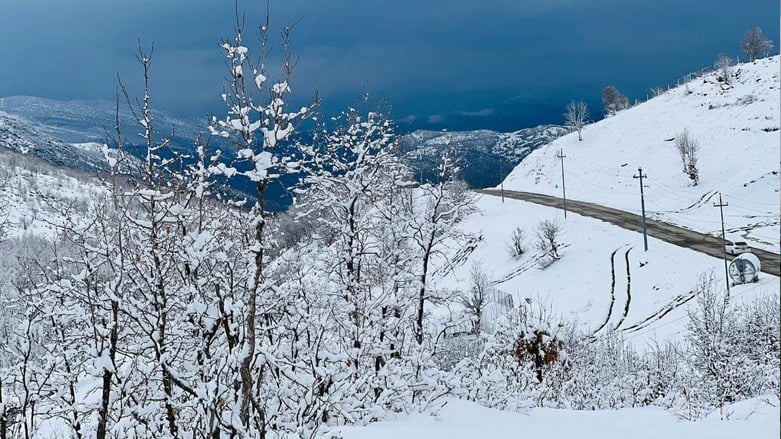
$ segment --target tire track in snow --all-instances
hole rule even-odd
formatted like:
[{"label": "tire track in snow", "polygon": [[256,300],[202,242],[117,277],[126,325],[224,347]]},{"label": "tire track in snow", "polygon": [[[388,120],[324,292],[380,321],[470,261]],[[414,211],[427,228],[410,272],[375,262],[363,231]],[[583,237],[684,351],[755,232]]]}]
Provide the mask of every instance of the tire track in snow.
[{"label": "tire track in snow", "polygon": [[677,308],[685,304],[691,300],[697,295],[694,291],[690,291],[688,294],[676,296],[672,301],[654,313],[642,320],[621,330],[627,333],[636,332],[645,328],[655,322],[660,320]]},{"label": "tire track in snow", "polygon": [[[541,253],[537,253],[529,260],[521,264],[517,268],[501,277],[500,279],[492,281],[490,285],[496,285],[504,283],[537,266],[540,259],[544,257],[545,255]],[[559,246],[559,249],[564,249],[570,246],[570,244],[563,244]]]},{"label": "tire track in snow", "polygon": [[631,301],[631,278],[630,265],[629,254],[633,248],[629,248],[625,253],[626,272],[627,284],[626,291],[627,299],[625,305],[623,314],[621,318],[614,328],[617,329],[622,325],[628,315],[630,305]]},{"label": "tire track in snow", "polygon": [[702,195],[699,200],[696,201],[692,204],[687,207],[680,209],[672,211],[670,212],[677,213],[682,213],[686,211],[694,208],[698,208],[704,204],[710,201],[718,192],[714,190],[715,191],[709,191]]},{"label": "tire track in snow", "polygon": [[619,251],[621,247],[620,247],[611,252],[611,292],[610,290],[611,299],[608,310],[608,313],[603,323],[592,333],[592,337],[596,335],[600,331],[607,325],[611,317],[615,301],[615,285],[616,281],[615,268],[615,254]]},{"label": "tire track in snow", "polygon": [[456,267],[464,264],[472,253],[476,250],[479,244],[484,240],[484,236],[481,234],[470,237],[466,244],[453,257],[448,264],[444,266],[437,271],[437,274],[444,276],[450,274]]}]

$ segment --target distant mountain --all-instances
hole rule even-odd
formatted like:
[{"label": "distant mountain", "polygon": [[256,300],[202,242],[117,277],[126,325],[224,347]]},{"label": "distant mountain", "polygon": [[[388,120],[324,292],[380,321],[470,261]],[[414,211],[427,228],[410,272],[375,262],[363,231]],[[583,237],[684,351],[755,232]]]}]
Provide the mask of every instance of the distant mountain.
[{"label": "distant mountain", "polygon": [[[91,172],[104,171],[107,166],[101,150],[101,145],[113,132],[116,121],[116,103],[101,100],[87,101],[79,100],[61,101],[37,97],[16,96],[0,98],[0,148],[37,157],[50,164]],[[163,112],[153,112],[155,119],[155,137],[159,140],[165,137],[170,138],[172,150],[182,153],[193,154],[196,136],[206,134],[206,123],[191,119],[174,117]],[[125,104],[120,102],[119,118],[123,136],[129,144],[126,150],[138,156],[142,153],[143,141],[138,135],[140,126]],[[285,188],[297,181],[297,176],[286,176],[284,182],[272,184],[268,189],[266,204],[269,210],[284,210],[291,202],[291,196]],[[249,180],[240,178],[230,180],[230,187],[222,189],[224,193],[239,197],[252,193]],[[209,147],[222,149],[225,161],[231,161],[234,156],[232,147],[222,138],[211,138]],[[255,199],[249,196],[250,204]]]},{"label": "distant mountain", "polygon": [[[41,132],[69,143],[103,142],[107,134],[114,135],[116,116],[116,103],[104,100],[78,100],[64,101],[27,96],[0,97],[0,111],[20,117],[34,123]],[[155,118],[155,129],[161,137],[170,135],[173,128],[175,145],[182,147],[190,147],[197,135],[206,132],[205,122],[192,119],[176,117],[160,111],[152,111]],[[140,128],[136,119],[130,112],[124,102],[119,103],[119,117],[124,136],[135,142]]]},{"label": "distant mountain", "polygon": [[90,172],[99,172],[107,169],[106,161],[100,149],[96,147],[90,147],[89,144],[74,145],[66,143],[61,140],[44,133],[39,126],[7,113],[0,111],[0,149],[5,149],[14,152],[33,156],[51,165],[75,169]]},{"label": "distant mountain", "polygon": [[[110,135],[114,134],[116,103],[101,100],[87,101],[82,100],[62,101],[28,96],[0,97],[0,147],[31,154],[53,164],[92,172],[106,169],[99,145]],[[566,133],[566,128],[554,125],[544,125],[508,133],[484,130],[455,132],[448,132],[419,130],[401,137],[400,141],[403,152],[417,179],[429,181],[434,179],[436,167],[445,150],[452,149],[462,170],[462,176],[472,187],[489,187],[497,184],[525,157],[534,150]],[[171,140],[173,149],[187,153],[192,152],[194,140],[199,134],[206,134],[205,121],[177,117],[161,112],[155,112],[156,137],[161,138],[175,132]],[[138,123],[124,104],[120,103],[119,117],[124,137],[136,147],[128,150],[137,152],[141,142]],[[282,184],[276,184],[269,188],[268,201],[270,208],[276,210],[284,209],[292,200],[284,186],[293,184],[298,176],[287,176]],[[230,160],[233,148],[221,139],[212,139],[212,147],[218,147],[226,153],[226,160]],[[250,193],[248,183],[236,178],[230,183],[234,190]]]},{"label": "distant mountain", "polygon": [[478,188],[495,186],[532,151],[569,132],[565,127],[554,125],[542,125],[508,133],[484,130],[452,132],[417,130],[400,138],[401,148],[409,165],[413,168],[416,178],[427,181],[435,179],[435,170],[443,154],[448,150],[452,150],[461,169],[461,175],[470,186]]}]

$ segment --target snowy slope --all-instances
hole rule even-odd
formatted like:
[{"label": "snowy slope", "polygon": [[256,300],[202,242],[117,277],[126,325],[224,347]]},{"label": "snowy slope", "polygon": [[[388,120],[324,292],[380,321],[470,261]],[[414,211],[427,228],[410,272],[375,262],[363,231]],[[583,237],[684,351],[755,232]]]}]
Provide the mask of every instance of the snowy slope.
[{"label": "snowy slope", "polygon": [[[567,197],[601,204],[633,212],[640,212],[639,181],[633,178],[640,166],[648,177],[644,182],[646,208],[650,217],[708,233],[720,233],[719,210],[713,206],[720,190],[729,206],[724,209],[727,232],[745,237],[751,245],[778,253],[779,221],[779,115],[781,98],[779,92],[779,56],[733,67],[737,76],[727,88],[717,80],[718,73],[711,73],[606,119],[585,127],[581,142],[574,133],[560,138],[532,153],[513,170],[504,182],[505,189],[561,195],[561,169],[557,153],[563,149]],[[686,128],[700,144],[699,162],[700,184],[694,188],[683,171],[674,138]]]},{"label": "snowy slope", "polygon": [[[675,338],[684,331],[687,321],[686,308],[695,305],[693,291],[701,273],[713,272],[718,288],[724,285],[723,260],[649,237],[649,252],[643,252],[642,235],[595,219],[570,213],[565,222],[561,210],[507,198],[504,204],[499,197],[485,195],[478,198],[478,212],[467,217],[460,225],[463,231],[479,238],[473,251],[440,281],[442,289],[469,289],[470,271],[473,264],[482,265],[498,290],[513,295],[514,304],[529,297],[535,303],[543,303],[555,314],[567,321],[577,321],[583,329],[604,331],[610,328],[618,328],[637,349],[645,349],[651,341]],[[546,219],[557,219],[561,225],[562,258],[543,271],[536,262],[539,251],[534,248],[537,223]],[[761,274],[759,282],[732,287],[732,296],[736,301],[747,300],[768,294],[778,294],[781,285],[777,277]],[[516,226],[525,232],[527,252],[519,259],[512,258],[509,249],[510,239]],[[612,294],[613,275],[616,279]]]},{"label": "snowy slope", "polygon": [[86,211],[88,206],[105,194],[105,190],[94,177],[72,170],[50,166],[35,157],[6,151],[0,148],[0,221],[5,237],[24,239],[30,237],[53,238],[55,234],[55,227],[52,222],[58,215],[58,209],[68,208],[71,215],[78,215]]},{"label": "snowy slope", "polygon": [[581,411],[535,408],[526,413],[516,413],[486,408],[474,403],[460,400],[448,400],[437,416],[411,415],[397,421],[386,421],[362,427],[342,427],[330,436],[346,439],[468,439],[481,438],[488,439],[511,438],[614,439],[698,438],[709,439],[767,439],[780,437],[778,399],[775,395],[741,402],[727,407],[725,412],[730,414],[729,419],[721,420],[718,412],[701,421],[693,422],[682,421],[672,413],[653,407],[613,410]]},{"label": "snowy slope", "polygon": [[107,170],[107,165],[100,148],[79,146],[68,144],[43,132],[37,125],[21,118],[0,111],[0,148],[13,152],[31,155],[51,165],[71,168],[94,173]]}]

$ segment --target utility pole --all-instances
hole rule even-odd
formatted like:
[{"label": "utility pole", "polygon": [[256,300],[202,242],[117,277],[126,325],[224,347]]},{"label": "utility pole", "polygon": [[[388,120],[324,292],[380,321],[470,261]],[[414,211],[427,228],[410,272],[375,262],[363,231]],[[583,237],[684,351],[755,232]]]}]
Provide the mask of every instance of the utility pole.
[{"label": "utility pole", "polygon": [[564,215],[565,221],[567,216],[566,197],[565,181],[564,174],[564,163],[563,159],[567,156],[563,154],[563,149],[560,149],[560,152],[555,157],[560,158],[561,164],[562,189],[563,207],[564,211]]},{"label": "utility pole", "polygon": [[647,230],[647,226],[645,210],[644,201],[644,197],[643,178],[647,178],[648,176],[644,174],[641,167],[638,167],[638,175],[633,175],[633,178],[638,178],[640,182],[641,200],[642,222],[643,229],[644,247],[644,251],[648,251]]},{"label": "utility pole", "polygon": [[722,196],[719,192],[719,204],[714,203],[713,206],[715,207],[719,207],[720,211],[722,234],[722,246],[724,263],[725,277],[726,286],[727,292],[727,300],[729,300],[730,290],[730,281],[728,271],[728,265],[726,249],[725,244],[725,232],[723,212],[723,207],[727,207],[729,204],[722,201]]},{"label": "utility pole", "polygon": [[498,158],[499,164],[500,180],[500,184],[501,200],[503,204],[504,202],[504,192],[503,183],[504,177],[503,172],[502,159],[500,155]]}]

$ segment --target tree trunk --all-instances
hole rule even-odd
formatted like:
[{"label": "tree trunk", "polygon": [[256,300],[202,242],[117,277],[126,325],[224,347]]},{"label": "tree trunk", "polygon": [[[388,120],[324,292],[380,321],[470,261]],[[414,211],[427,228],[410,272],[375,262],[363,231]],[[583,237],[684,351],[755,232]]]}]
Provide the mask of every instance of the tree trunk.
[{"label": "tree trunk", "polygon": [[0,411],[0,439],[7,439],[7,411],[3,403],[3,392],[2,381],[0,378],[0,407],[2,407],[2,411]]},{"label": "tree trunk", "polygon": [[249,415],[252,399],[252,391],[254,384],[251,368],[253,359],[255,355],[256,335],[256,322],[257,304],[256,297],[262,281],[263,259],[263,235],[265,223],[264,210],[264,193],[266,186],[265,182],[261,181],[256,184],[258,199],[255,208],[258,216],[255,228],[255,242],[258,247],[254,256],[255,270],[252,287],[249,293],[248,307],[245,318],[245,340],[246,352],[241,360],[239,372],[241,381],[240,396],[241,400],[240,409],[240,420],[245,428],[249,427]]},{"label": "tree trunk", "polygon": [[[98,412],[98,423],[96,435],[96,439],[106,439],[108,418],[109,416],[110,398],[112,386],[113,370],[104,369],[102,381],[101,403]],[[118,337],[118,321],[119,307],[117,301],[112,301],[111,305],[112,309],[112,316],[113,320],[110,335],[109,356],[112,364],[114,366],[117,347]]]}]

